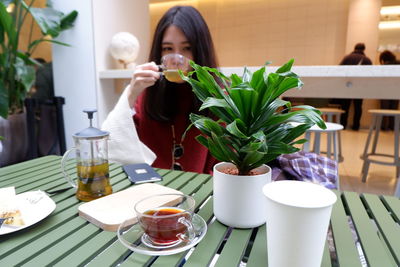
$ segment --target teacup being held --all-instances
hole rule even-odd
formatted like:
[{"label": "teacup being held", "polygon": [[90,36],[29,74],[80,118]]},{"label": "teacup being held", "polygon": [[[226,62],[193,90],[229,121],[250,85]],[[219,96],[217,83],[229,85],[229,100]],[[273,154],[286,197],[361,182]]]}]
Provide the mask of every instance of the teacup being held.
[{"label": "teacup being held", "polygon": [[[93,118],[93,114],[97,110],[83,110],[88,114],[90,121],[90,126],[82,131],[73,135],[75,146],[66,152],[63,157],[61,163],[61,168],[65,178],[73,187],[77,188],[76,196],[79,200],[86,201],[90,201],[112,193],[112,188],[109,179],[108,146],[107,144],[109,133],[92,127],[91,119]],[[65,165],[69,155],[72,151],[76,151],[77,172],[78,180],[76,184],[65,170]]]},{"label": "teacup being held", "polygon": [[190,70],[189,59],[180,54],[176,54],[172,53],[166,55],[161,58],[161,63],[160,67],[164,76],[168,81],[176,83],[182,83],[183,81],[181,77],[180,78],[179,70],[183,72],[183,74],[187,75],[188,71]]},{"label": "teacup being held", "polygon": [[171,247],[183,242],[190,242],[194,239],[195,235],[194,229],[192,224],[192,220],[195,204],[195,200],[189,196],[181,194],[160,194],[148,197],[138,202],[134,207],[139,223],[143,230],[142,242],[146,245],[153,248],[162,248]]}]

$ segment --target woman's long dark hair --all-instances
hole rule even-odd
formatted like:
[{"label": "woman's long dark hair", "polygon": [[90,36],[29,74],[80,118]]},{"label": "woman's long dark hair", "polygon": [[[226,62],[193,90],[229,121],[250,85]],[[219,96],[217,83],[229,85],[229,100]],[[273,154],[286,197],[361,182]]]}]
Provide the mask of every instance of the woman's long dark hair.
[{"label": "woman's long dark hair", "polygon": [[[217,64],[214,47],[209,29],[205,21],[199,12],[194,8],[190,6],[175,6],[168,10],[159,22],[155,31],[149,58],[149,61],[153,61],[157,64],[160,64],[162,49],[162,41],[166,30],[169,26],[174,25],[182,31],[190,43],[193,55],[193,61],[200,65],[216,68]],[[154,85],[146,89],[144,104],[145,111],[150,118],[162,122],[171,122],[174,118],[178,111],[178,101],[183,101],[178,99],[176,90],[173,90],[173,87],[182,86],[187,86],[189,91],[191,89],[189,84],[179,85],[166,81],[166,79],[161,79]],[[192,94],[192,102],[193,112],[197,112],[201,104],[194,94]]]}]

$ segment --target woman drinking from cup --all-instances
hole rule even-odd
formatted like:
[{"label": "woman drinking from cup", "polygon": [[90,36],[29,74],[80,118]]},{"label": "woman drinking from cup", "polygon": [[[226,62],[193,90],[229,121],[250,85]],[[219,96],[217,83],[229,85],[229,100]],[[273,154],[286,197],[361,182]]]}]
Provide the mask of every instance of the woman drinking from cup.
[{"label": "woman drinking from cup", "polygon": [[177,6],[168,10],[158,23],[153,39],[148,63],[137,66],[130,83],[123,93],[114,109],[109,115],[103,125],[103,129],[110,132],[109,153],[109,159],[124,164],[145,162],[150,164],[154,167],[205,173],[210,173],[216,161],[208,152],[206,148],[198,143],[194,138],[200,133],[194,126],[184,135],[189,123],[189,113],[197,113],[201,104],[192,92],[190,85],[179,79],[176,74],[178,69],[184,72],[189,71],[188,64],[184,63],[179,67],[170,67],[166,62],[169,54],[180,54],[172,59],[168,62],[175,66],[178,58],[184,57],[183,61],[193,60],[200,65],[212,67],[217,67],[215,52],[208,26],[199,12],[191,6]]}]

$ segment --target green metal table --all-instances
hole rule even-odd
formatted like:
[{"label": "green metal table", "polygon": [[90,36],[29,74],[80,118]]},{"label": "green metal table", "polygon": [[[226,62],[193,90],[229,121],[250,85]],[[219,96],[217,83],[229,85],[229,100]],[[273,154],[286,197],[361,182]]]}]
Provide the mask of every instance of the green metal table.
[{"label": "green metal table", "polygon": [[[158,171],[164,178],[160,184],[179,190],[185,194],[194,195],[199,214],[208,222],[208,230],[206,236],[194,249],[174,255],[154,257],[138,254],[129,250],[118,241],[116,233],[104,231],[78,216],[78,207],[81,203],[75,198],[73,189],[51,196],[57,205],[55,211],[42,221],[23,230],[0,236],[0,266],[80,266],[84,265],[95,266],[210,266],[267,266],[267,250],[265,226],[252,229],[231,229],[223,225],[213,218],[212,201],[212,179],[210,175],[159,169]],[[372,266],[381,267],[400,265],[400,199],[395,197],[337,191],[338,200],[333,209],[330,228],[331,233],[327,239],[323,259],[322,266]],[[0,187],[15,186],[17,193],[36,190],[53,190],[65,187],[67,185],[60,171],[60,156],[47,156],[0,169]],[[132,186],[119,164],[110,164],[110,175],[113,188],[115,192]],[[68,170],[71,174],[75,173],[75,165],[72,161],[68,166]]]}]

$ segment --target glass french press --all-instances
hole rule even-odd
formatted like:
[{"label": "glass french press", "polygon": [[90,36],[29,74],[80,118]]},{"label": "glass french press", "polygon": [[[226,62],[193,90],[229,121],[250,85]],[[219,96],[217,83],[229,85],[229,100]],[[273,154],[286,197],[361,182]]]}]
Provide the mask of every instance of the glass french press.
[{"label": "glass french press", "polygon": [[[109,132],[103,131],[92,126],[93,113],[98,110],[92,109],[82,111],[88,114],[90,125],[89,127],[73,135],[75,147],[65,152],[61,162],[61,168],[65,178],[73,187],[77,188],[76,197],[80,200],[85,201],[89,201],[108,195],[112,193],[112,189],[109,178],[108,145]],[[72,151],[76,151],[77,184],[74,182],[66,171],[65,166],[69,155]]]}]

